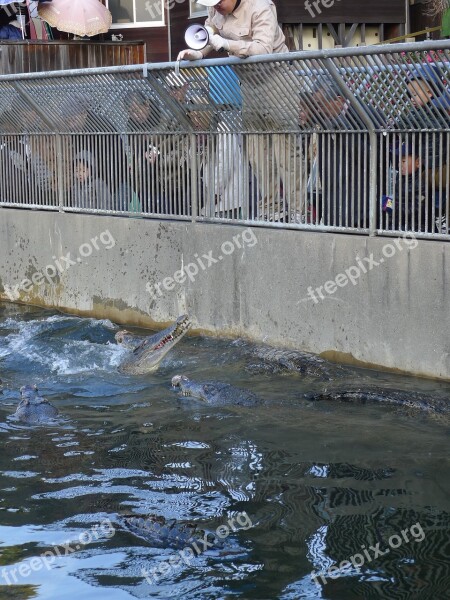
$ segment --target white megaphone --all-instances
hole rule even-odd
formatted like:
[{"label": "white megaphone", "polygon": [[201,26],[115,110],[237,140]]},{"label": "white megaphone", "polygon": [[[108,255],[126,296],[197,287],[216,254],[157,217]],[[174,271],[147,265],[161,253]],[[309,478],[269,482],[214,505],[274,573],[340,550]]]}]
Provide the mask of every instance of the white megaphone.
[{"label": "white megaphone", "polygon": [[185,41],[188,47],[195,50],[200,50],[204,48],[208,45],[210,36],[214,34],[214,30],[212,28],[203,26],[198,24],[194,24],[189,26],[185,32]]}]

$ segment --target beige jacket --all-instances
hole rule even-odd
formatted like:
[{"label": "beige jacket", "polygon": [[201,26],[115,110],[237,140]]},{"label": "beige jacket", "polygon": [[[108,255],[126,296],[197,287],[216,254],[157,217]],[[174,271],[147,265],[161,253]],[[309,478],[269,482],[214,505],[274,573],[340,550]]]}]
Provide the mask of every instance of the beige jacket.
[{"label": "beige jacket", "polygon": [[[231,15],[224,16],[217,12],[214,7],[208,9],[208,16],[205,25],[217,30],[218,34],[230,42],[229,54],[242,58],[254,55],[289,52],[285,42],[285,37],[278,23],[276,8],[272,0],[242,0],[239,6]],[[212,50],[212,46],[207,46],[202,52],[205,57]]]}]

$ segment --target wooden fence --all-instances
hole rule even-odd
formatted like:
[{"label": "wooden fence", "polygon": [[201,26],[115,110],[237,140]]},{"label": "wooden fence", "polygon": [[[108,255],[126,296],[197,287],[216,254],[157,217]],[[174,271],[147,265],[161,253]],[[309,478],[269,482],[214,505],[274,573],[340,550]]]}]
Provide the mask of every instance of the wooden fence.
[{"label": "wooden fence", "polygon": [[53,41],[1,41],[0,46],[0,74],[6,75],[23,73],[108,66],[114,66],[140,64],[146,62],[146,45],[143,41],[127,42],[113,42],[65,41],[61,40]]}]

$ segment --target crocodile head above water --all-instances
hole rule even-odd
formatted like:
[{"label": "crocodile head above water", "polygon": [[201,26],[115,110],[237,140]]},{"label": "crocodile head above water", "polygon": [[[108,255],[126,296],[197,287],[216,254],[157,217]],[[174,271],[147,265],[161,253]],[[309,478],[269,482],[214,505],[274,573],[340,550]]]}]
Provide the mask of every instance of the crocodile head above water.
[{"label": "crocodile head above water", "polygon": [[207,403],[207,404],[220,406],[227,405],[234,405],[253,406],[262,402],[254,393],[247,390],[237,388],[227,383],[219,382],[196,382],[189,380],[185,375],[177,375],[172,378],[172,386],[180,391],[180,397],[190,397]]},{"label": "crocodile head above water", "polygon": [[157,334],[146,337],[136,346],[132,334],[125,331],[118,332],[117,336],[122,339],[125,347],[134,348],[132,355],[126,358],[119,368],[120,372],[132,374],[144,374],[156,370],[164,356],[180,341],[191,327],[191,323],[187,315],[183,315],[178,318],[176,322]]},{"label": "crocodile head above water", "polygon": [[26,385],[20,388],[22,398],[14,414],[12,415],[14,419],[29,424],[39,424],[48,422],[54,419],[58,416],[58,410],[49,402],[44,398],[40,396],[36,386]]}]

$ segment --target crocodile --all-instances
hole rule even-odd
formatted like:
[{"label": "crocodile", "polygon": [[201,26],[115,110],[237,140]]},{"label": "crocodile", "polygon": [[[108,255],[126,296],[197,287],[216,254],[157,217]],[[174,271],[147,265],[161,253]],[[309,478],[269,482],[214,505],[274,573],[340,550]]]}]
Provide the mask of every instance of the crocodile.
[{"label": "crocodile", "polygon": [[373,402],[401,406],[406,408],[438,414],[446,414],[450,413],[450,402],[445,400],[421,393],[392,389],[373,388],[364,386],[364,388],[338,388],[309,393],[303,395],[307,400],[314,401],[331,401],[359,403],[362,404]]},{"label": "crocodile", "polygon": [[116,341],[123,344],[128,349],[132,350],[132,354],[127,356],[119,367],[120,372],[128,374],[145,374],[156,370],[164,356],[180,341],[191,327],[191,323],[187,315],[183,315],[178,318],[175,323],[160,332],[139,340],[129,332],[125,330],[119,331],[116,335]]},{"label": "crocodile", "polygon": [[204,530],[198,529],[196,524],[188,523],[177,523],[176,519],[168,520],[161,516],[153,515],[146,516],[131,514],[123,514],[118,516],[119,525],[127,531],[156,547],[183,549],[193,546],[197,541],[204,540],[208,540],[211,546],[211,540],[215,542],[213,534],[205,532]]},{"label": "crocodile", "polygon": [[260,398],[253,393],[247,390],[237,388],[227,383],[215,381],[205,382],[193,382],[183,375],[177,375],[172,378],[172,386],[180,391],[180,397],[191,397],[205,402],[210,405],[221,406],[231,405],[250,406],[261,404]]},{"label": "crocodile", "polygon": [[49,402],[44,398],[39,395],[38,388],[34,385],[25,385],[20,388],[22,398],[12,418],[26,424],[43,424],[55,419],[59,414],[57,409]]},{"label": "crocodile", "polygon": [[285,349],[279,349],[269,346],[251,346],[246,352],[250,357],[260,359],[256,365],[253,360],[246,369],[251,372],[260,372],[281,373],[292,372],[325,380],[333,379],[338,376],[341,376],[347,371],[338,365],[336,365],[317,355],[307,352]]}]

